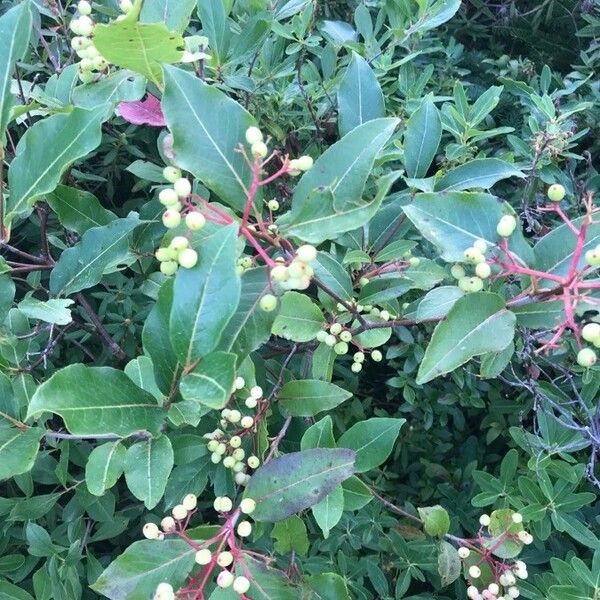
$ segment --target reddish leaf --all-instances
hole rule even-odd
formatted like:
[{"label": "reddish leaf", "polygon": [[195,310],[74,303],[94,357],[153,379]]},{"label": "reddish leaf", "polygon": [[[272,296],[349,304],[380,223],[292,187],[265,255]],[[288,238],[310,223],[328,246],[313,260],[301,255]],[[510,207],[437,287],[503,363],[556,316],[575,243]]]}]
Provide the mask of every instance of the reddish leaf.
[{"label": "reddish leaf", "polygon": [[118,107],[118,111],[123,118],[129,122],[138,125],[143,125],[143,124],[160,127],[166,125],[158,98],[149,93],[146,99],[141,101],[125,102],[121,102]]}]

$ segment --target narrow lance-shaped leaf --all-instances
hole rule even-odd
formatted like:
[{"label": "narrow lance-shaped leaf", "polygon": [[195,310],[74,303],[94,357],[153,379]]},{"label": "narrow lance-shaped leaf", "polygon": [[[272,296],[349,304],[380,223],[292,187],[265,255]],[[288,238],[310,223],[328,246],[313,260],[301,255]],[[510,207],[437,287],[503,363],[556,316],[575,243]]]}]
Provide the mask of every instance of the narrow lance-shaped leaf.
[{"label": "narrow lance-shaped leaf", "polygon": [[448,191],[452,190],[456,191],[474,189],[478,188],[489,189],[498,181],[512,177],[524,178],[526,176],[522,172],[506,161],[494,158],[483,158],[473,160],[448,171],[435,185],[435,191]]},{"label": "narrow lance-shaped leaf", "polygon": [[352,475],[355,457],[355,453],[348,449],[331,449],[319,448],[288,454],[270,461],[257,470],[246,487],[244,496],[253,499],[258,503],[256,509],[252,516],[255,521],[278,521],[312,506],[319,502],[342,482]]},{"label": "narrow lance-shaped leaf", "polygon": [[436,154],[441,138],[442,127],[438,109],[435,105],[430,95],[424,99],[420,108],[415,111],[408,120],[404,137],[404,160],[407,175],[412,178],[419,178],[425,176]]},{"label": "narrow lance-shaped leaf", "polygon": [[[101,124],[106,115],[106,106],[101,106],[90,110],[75,108],[69,112],[56,114],[39,121],[29,128],[17,145],[16,155],[10,166],[8,175],[10,190],[10,195],[7,208],[7,220],[9,221],[16,216],[28,213],[31,206],[38,197],[55,189],[65,171],[72,162],[86,155],[99,145],[101,138]],[[52,140],[52,152],[48,147],[49,140]]]}]

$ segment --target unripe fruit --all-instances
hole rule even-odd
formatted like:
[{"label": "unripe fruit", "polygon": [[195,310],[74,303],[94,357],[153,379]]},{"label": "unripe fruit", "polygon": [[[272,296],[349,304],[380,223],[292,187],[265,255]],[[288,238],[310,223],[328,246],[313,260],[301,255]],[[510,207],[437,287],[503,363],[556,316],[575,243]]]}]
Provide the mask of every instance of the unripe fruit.
[{"label": "unripe fruit", "polygon": [[149,522],[144,525],[143,530],[143,535],[148,539],[157,539],[160,532],[158,527],[156,524]]},{"label": "unripe fruit", "polygon": [[222,588],[226,588],[231,586],[234,580],[234,575],[230,571],[224,570],[219,573],[217,577],[217,585]]},{"label": "unripe fruit", "polygon": [[278,201],[274,199],[270,200],[269,200],[267,204],[268,208],[272,211],[275,212],[279,210],[280,206]]},{"label": "unripe fruit", "polygon": [[390,319],[390,315],[389,311],[385,310],[381,310],[379,314],[379,316],[383,321],[387,321]]},{"label": "unripe fruit", "polygon": [[522,514],[517,512],[512,515],[512,520],[515,524],[519,524],[523,522],[523,518]]},{"label": "unripe fruit", "polygon": [[187,248],[181,252],[178,256],[178,261],[181,266],[188,269],[193,268],[197,264],[198,260],[198,255],[196,251],[190,248]]},{"label": "unripe fruit", "polygon": [[236,463],[236,459],[232,456],[228,456],[223,459],[223,466],[228,469],[232,469]]},{"label": "unripe fruit", "polygon": [[211,455],[210,459],[213,464],[218,464],[221,462],[222,458],[222,457],[219,453],[213,452]]},{"label": "unripe fruit", "polygon": [[173,205],[178,202],[178,198],[177,194],[173,188],[166,188],[161,190],[159,194],[159,201],[164,205],[168,207]]},{"label": "unripe fruit", "polygon": [[600,336],[600,324],[596,323],[588,323],[582,328],[581,333],[583,339],[589,342],[595,342]]},{"label": "unripe fruit", "polygon": [[515,586],[511,586],[507,591],[509,597],[513,599],[517,598],[520,596],[520,592],[518,588]]},{"label": "unripe fruit", "polygon": [[168,166],[163,169],[162,175],[163,174],[164,179],[171,183],[173,183],[181,178],[182,174],[180,169],[176,167]]},{"label": "unripe fruit", "polygon": [[478,277],[464,277],[459,280],[458,284],[461,289],[466,292],[480,292],[483,288],[483,281]]},{"label": "unripe fruit", "polygon": [[162,530],[166,533],[169,533],[175,530],[176,526],[176,522],[175,521],[172,517],[168,516],[165,516],[161,521],[161,526]]},{"label": "unripe fruit", "polygon": [[458,554],[461,559],[465,559],[470,555],[470,551],[468,548],[464,547],[460,547],[458,550]]},{"label": "unripe fruit", "polygon": [[89,37],[93,33],[94,27],[94,22],[89,16],[85,15],[81,15],[78,20],[78,24],[77,26],[79,30],[77,33],[82,36]]},{"label": "unripe fruit", "polygon": [[474,565],[469,568],[468,573],[469,571],[469,576],[475,579],[479,578],[481,574],[481,572],[480,568],[475,565]]},{"label": "unripe fruit", "polygon": [[491,522],[491,519],[489,515],[485,514],[482,514],[479,519],[479,523],[483,526],[489,526]]},{"label": "unripe fruit", "polygon": [[172,248],[167,248],[164,247],[156,249],[155,256],[159,262],[163,262],[173,260],[176,258],[177,254]]},{"label": "unripe fruit", "polygon": [[598,247],[595,249],[586,251],[585,256],[585,260],[588,265],[592,266],[596,266],[600,265],[600,251]]},{"label": "unripe fruit", "polygon": [[330,347],[333,347],[337,342],[337,340],[335,336],[331,334],[328,334],[325,339],[325,344]]},{"label": "unripe fruit", "polygon": [[234,380],[234,386],[236,390],[240,390],[244,388],[245,384],[245,381],[243,377],[239,376]]},{"label": "unripe fruit", "polygon": [[251,152],[254,157],[259,158],[265,158],[268,154],[268,147],[264,142],[260,141],[251,145]]},{"label": "unripe fruit", "polygon": [[246,475],[242,472],[238,472],[237,474],[236,472],[234,479],[237,485],[245,485],[246,483]]},{"label": "unripe fruit", "polygon": [[87,58],[84,58],[80,61],[79,66],[82,71],[91,71],[93,68],[93,63],[91,59],[86,57]]},{"label": "unripe fruit", "polygon": [[164,226],[169,229],[175,228],[179,226],[181,222],[181,214],[177,211],[172,210],[168,210],[163,213],[162,220]]},{"label": "unripe fruit", "polygon": [[470,599],[474,600],[479,597],[479,593],[478,589],[474,586],[469,586],[467,589],[467,595]]},{"label": "unripe fruit", "polygon": [[119,0],[119,7],[122,12],[126,14],[130,12],[133,7],[133,4],[131,0]]},{"label": "unripe fruit", "polygon": [[234,579],[233,583],[233,587],[234,591],[241,595],[246,593],[250,587],[250,582],[245,576],[239,576]]},{"label": "unripe fruit", "polygon": [[207,548],[202,549],[197,551],[195,555],[195,562],[200,565],[206,565],[210,563],[212,559],[212,555],[211,551]]},{"label": "unripe fruit", "polygon": [[459,279],[463,278],[466,274],[464,269],[460,264],[456,264],[452,266],[451,270],[451,274],[455,279]]},{"label": "unripe fruit", "polygon": [[189,196],[192,188],[191,184],[188,179],[184,178],[178,178],[173,184],[174,190],[178,196],[183,198]]},{"label": "unripe fruit", "polygon": [[252,145],[263,141],[263,135],[261,131],[258,127],[252,126],[246,130],[245,135],[246,140],[248,144]]},{"label": "unripe fruit", "polygon": [[371,359],[376,362],[380,362],[383,358],[383,357],[382,353],[378,350],[373,350],[371,354]]},{"label": "unripe fruit", "polygon": [[220,552],[217,558],[217,564],[222,567],[226,567],[232,564],[233,560],[233,555],[228,551],[222,551],[224,552]]},{"label": "unripe fruit", "polygon": [[195,231],[202,229],[205,226],[206,220],[203,214],[197,211],[192,211],[187,214],[185,218],[186,225],[190,230]]},{"label": "unripe fruit", "polygon": [[[105,70],[108,66],[109,64],[104,57],[100,56],[95,56],[93,59],[93,69],[97,71],[101,71]],[[87,51],[89,53],[91,49]]]},{"label": "unripe fruit", "polygon": [[297,168],[301,171],[306,171],[312,168],[314,163],[313,158],[307,155],[299,157],[296,161]]},{"label": "unripe fruit", "polygon": [[488,587],[488,591],[492,593],[493,595],[497,595],[498,594],[500,590],[498,585],[495,583],[490,583]]},{"label": "unripe fruit", "polygon": [[349,330],[348,332],[346,329],[346,331],[342,331],[339,336],[341,341],[346,342],[350,342],[352,339],[352,335]]},{"label": "unripe fruit", "polygon": [[296,251],[296,256],[300,261],[304,262],[309,263],[315,260],[317,256],[317,251],[315,247],[311,245],[306,244],[299,247]]},{"label": "unripe fruit", "polygon": [[240,504],[240,509],[243,514],[252,514],[256,508],[256,503],[253,499],[249,498],[243,498]]},{"label": "unripe fruit", "polygon": [[547,197],[553,202],[557,203],[563,200],[565,196],[566,192],[565,188],[560,184],[553,184],[548,188],[547,193]]},{"label": "unripe fruit", "polygon": [[229,445],[233,448],[239,448],[241,445],[242,441],[240,437],[238,436],[233,436],[229,441]]},{"label": "unripe fruit", "polygon": [[577,363],[581,366],[587,368],[592,367],[597,361],[597,356],[594,350],[590,348],[583,348],[578,352],[577,357]]},{"label": "unripe fruit", "polygon": [[252,530],[252,526],[250,522],[246,521],[241,521],[238,526],[237,528],[237,532],[240,537],[247,537],[251,534]]},{"label": "unripe fruit", "polygon": [[342,330],[342,325],[339,323],[333,323],[330,328],[330,333],[334,335],[338,335]]},{"label": "unripe fruit", "polygon": [[504,237],[508,237],[512,235],[516,228],[517,222],[514,216],[510,215],[504,215],[500,220],[497,226],[497,232],[499,236]]},{"label": "unripe fruit", "polygon": [[276,309],[277,305],[277,299],[274,295],[270,294],[266,294],[260,299],[259,304],[261,309],[266,312],[271,312]]},{"label": "unripe fruit", "polygon": [[359,280],[359,285],[362,287],[366,286],[369,282],[370,280],[366,277],[361,277]]},{"label": "unripe fruit", "polygon": [[252,427],[254,424],[254,419],[249,416],[245,416],[241,419],[240,424],[244,429],[248,429]]},{"label": "unripe fruit", "polygon": [[225,444],[226,443],[220,442],[215,450],[218,454],[223,455],[226,453],[227,449],[227,448]]},{"label": "unripe fruit", "polygon": [[250,456],[247,460],[247,463],[250,468],[255,469],[260,465],[260,461],[258,457],[254,456]]},{"label": "unripe fruit", "polygon": [[478,239],[473,243],[473,247],[481,253],[485,253],[487,249],[487,243],[482,239]]},{"label": "unripe fruit", "polygon": [[80,0],[78,3],[77,8],[78,12],[83,15],[90,15],[92,11],[92,7],[90,3],[86,0]]},{"label": "unripe fruit", "polygon": [[485,258],[482,253],[473,247],[465,250],[464,252],[464,256],[467,261],[472,264],[478,264],[484,262]]},{"label": "unripe fruit", "polygon": [[317,332],[316,337],[317,341],[324,343],[328,335],[326,331],[324,330],[319,330],[321,331]]},{"label": "unripe fruit", "polygon": [[251,409],[252,409],[256,407],[258,403],[257,399],[256,399],[252,397],[248,397],[245,401],[245,406]]},{"label": "unripe fruit", "polygon": [[178,268],[178,262],[170,260],[160,263],[160,272],[167,276],[171,276],[175,274]]},{"label": "unripe fruit", "polygon": [[478,277],[482,279],[487,279],[491,274],[491,268],[489,264],[485,262],[484,262],[477,264],[475,268],[475,272]]},{"label": "unripe fruit", "polygon": [[237,423],[239,422],[241,418],[241,412],[235,409],[228,412],[226,419],[230,422],[233,423]]},{"label": "unripe fruit", "polygon": [[197,505],[197,499],[196,495],[192,494],[188,494],[183,498],[182,502],[182,506],[187,509],[186,510],[190,511],[195,509]]},{"label": "unripe fruit", "polygon": [[172,510],[172,514],[174,519],[178,520],[182,520],[186,518],[187,516],[188,511],[187,510],[184,506],[180,504],[181,505],[176,505]]},{"label": "unripe fruit", "polygon": [[411,267],[416,267],[420,265],[420,258],[416,257],[413,257],[409,258],[408,262]]},{"label": "unripe fruit", "polygon": [[343,355],[347,353],[349,348],[347,343],[345,342],[339,342],[334,345],[334,352],[339,355]]},{"label": "unripe fruit", "polygon": [[244,459],[245,457],[245,451],[241,448],[236,448],[232,454],[232,456],[236,461],[240,461]]},{"label": "unripe fruit", "polygon": [[359,373],[362,369],[362,364],[358,362],[353,362],[353,364],[351,366],[351,371],[355,373]]},{"label": "unripe fruit", "polygon": [[174,600],[175,596],[174,589],[170,584],[166,582],[162,582],[156,588],[154,596],[154,600]]},{"label": "unripe fruit", "polygon": [[181,251],[189,247],[189,242],[187,238],[183,236],[176,236],[170,241],[169,247],[179,253]]},{"label": "unripe fruit", "polygon": [[270,273],[271,277],[275,281],[286,281],[290,276],[289,271],[287,267],[283,265],[277,265],[271,269]]},{"label": "unripe fruit", "polygon": [[356,362],[360,363],[364,362],[365,358],[364,353],[359,351],[360,352],[356,352],[353,356],[353,360]]},{"label": "unripe fruit", "polygon": [[289,161],[288,166],[288,171],[289,175],[294,176],[298,176],[301,172],[301,170],[298,163],[298,159],[293,159]]},{"label": "unripe fruit", "polygon": [[263,388],[257,385],[253,386],[250,390],[250,394],[253,398],[258,399],[262,398],[263,394]]}]

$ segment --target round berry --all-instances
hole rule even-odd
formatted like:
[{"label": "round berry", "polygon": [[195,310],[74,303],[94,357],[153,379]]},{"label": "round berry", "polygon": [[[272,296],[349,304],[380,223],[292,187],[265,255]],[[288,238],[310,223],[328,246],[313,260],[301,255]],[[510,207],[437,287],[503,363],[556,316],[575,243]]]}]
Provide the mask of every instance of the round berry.
[{"label": "round berry", "polygon": [[241,438],[238,436],[232,436],[229,441],[229,444],[231,447],[236,449],[240,447],[242,442]]},{"label": "round berry", "polygon": [[173,587],[167,582],[162,582],[156,588],[153,600],[175,600],[175,595]]},{"label": "round berry", "polygon": [[375,362],[380,362],[383,358],[383,357],[382,353],[378,350],[373,350],[371,354],[371,359]]},{"label": "round berry", "polygon": [[192,211],[187,214],[185,218],[186,225],[190,230],[194,231],[202,229],[205,226],[206,220],[203,214],[197,211]]},{"label": "round berry", "polygon": [[306,244],[299,247],[296,251],[296,257],[301,261],[307,263],[314,261],[317,257],[317,251],[315,247],[311,245]]},{"label": "round berry", "polygon": [[247,399],[246,397],[245,404],[247,408],[253,409],[257,406],[258,402],[257,399],[256,399],[252,397],[248,397]]},{"label": "round berry", "polygon": [[324,330],[319,330],[321,331],[317,332],[316,337],[317,341],[324,343],[328,335],[326,331]]},{"label": "round berry", "polygon": [[163,213],[162,220],[163,224],[166,228],[171,229],[175,228],[179,226],[181,222],[181,214],[177,211],[172,210],[168,210]]},{"label": "round berry", "polygon": [[359,363],[363,363],[365,359],[365,357],[364,353],[359,351],[360,352],[356,352],[353,356],[353,359],[354,361]]},{"label": "round berry", "polygon": [[160,532],[158,527],[156,524],[149,522],[144,525],[143,530],[143,535],[148,539],[157,539]]},{"label": "round berry", "polygon": [[239,576],[234,579],[233,583],[233,587],[234,591],[241,595],[246,593],[250,587],[250,582],[245,576]]},{"label": "round berry", "polygon": [[222,551],[224,552],[220,552],[217,558],[217,564],[222,567],[226,567],[232,564],[233,562],[233,555],[228,551]]},{"label": "round berry", "polygon": [[265,158],[268,154],[268,147],[264,142],[260,141],[251,145],[251,152],[254,157],[259,158]]},{"label": "round berry", "polygon": [[182,505],[180,504],[175,506],[172,510],[172,514],[174,519],[177,520],[182,520],[186,518],[188,513],[187,509]]},{"label": "round berry", "polygon": [[283,265],[277,265],[271,269],[270,274],[271,278],[275,281],[286,281],[290,276],[289,271],[287,267]]},{"label": "round berry", "polygon": [[451,274],[456,280],[463,278],[466,274],[464,269],[460,264],[456,264],[452,266],[451,270]]},{"label": "round berry", "polygon": [[341,333],[342,329],[342,325],[339,323],[333,323],[330,327],[330,333],[333,335],[337,335]]},{"label": "round berry", "polygon": [[198,255],[196,251],[190,248],[187,248],[180,252],[178,256],[178,261],[181,266],[188,269],[193,268],[197,264],[198,260]]},{"label": "round berry", "polygon": [[240,424],[244,429],[248,429],[252,427],[254,424],[254,419],[249,416],[245,416],[241,419]]},{"label": "round berry", "polygon": [[234,580],[234,576],[231,572],[227,570],[222,570],[217,577],[217,585],[222,588],[227,588],[231,586]]},{"label": "round berry", "polygon": [[242,417],[241,412],[235,409],[230,411],[226,418],[229,422],[234,423],[238,423],[241,419]]},{"label": "round berry", "polygon": [[236,462],[235,458],[232,456],[228,456],[223,459],[223,466],[228,469],[232,469],[235,466]]},{"label": "round berry", "polygon": [[464,547],[460,547],[458,550],[458,554],[461,559],[465,559],[470,555],[470,551],[468,548]]},{"label": "round berry", "polygon": [[307,155],[304,155],[296,159],[296,164],[297,168],[301,171],[307,171],[311,169],[314,163],[313,158]]},{"label": "round berry", "polygon": [[361,363],[357,362],[353,362],[351,366],[351,371],[354,373],[358,373],[362,370],[363,366]]},{"label": "round berry", "polygon": [[175,261],[169,260],[161,263],[160,268],[161,273],[167,276],[171,276],[175,274],[178,268],[178,263]]},{"label": "round berry", "polygon": [[77,8],[78,12],[82,15],[90,15],[92,11],[92,7],[90,3],[86,0],[80,0],[78,3]]},{"label": "round berry", "polygon": [[185,249],[189,247],[189,242],[187,238],[183,236],[176,236],[170,241],[169,248],[174,250],[178,253]]},{"label": "round berry", "polygon": [[245,135],[246,140],[248,144],[252,145],[263,141],[263,135],[261,131],[258,127],[252,126],[246,130]]},{"label": "round berry", "polygon": [[162,175],[166,181],[173,183],[181,178],[182,174],[180,169],[176,167],[172,166],[168,166],[163,169]]},{"label": "round berry", "polygon": [[339,355],[343,355],[347,353],[349,348],[347,343],[345,342],[339,342],[334,345],[334,352]]},{"label": "round berry", "polygon": [[350,333],[351,332],[346,330],[341,332],[339,337],[342,342],[350,342],[352,339],[352,334]]},{"label": "round berry", "polygon": [[240,390],[244,388],[245,384],[245,381],[243,377],[239,376],[234,380],[234,386],[236,390]]},{"label": "round berry", "polygon": [[157,249],[155,253],[155,256],[159,262],[163,262],[173,260],[177,257],[177,253],[171,248],[162,247]]},{"label": "round berry", "polygon": [[252,514],[256,508],[256,503],[253,499],[249,498],[243,498],[240,504],[240,509],[243,514]]},{"label": "round berry", "polygon": [[247,462],[248,466],[253,469],[257,469],[260,464],[260,462],[259,458],[253,455],[253,456],[248,457]]},{"label": "round berry", "polygon": [[252,526],[250,522],[248,521],[242,521],[238,524],[237,528],[237,532],[240,537],[247,537],[251,534],[252,530]]},{"label": "round berry", "polygon": [[161,521],[161,526],[162,530],[166,533],[169,533],[175,530],[176,526],[175,520],[170,516],[165,516]]},{"label": "round berry", "polygon": [[592,367],[597,361],[597,356],[594,350],[590,348],[583,348],[578,352],[577,357],[577,363],[581,366],[587,368]]},{"label": "round berry", "polygon": [[517,512],[512,514],[512,520],[515,524],[519,524],[523,522],[523,517],[521,513],[520,513]]},{"label": "round berry", "polygon": [[547,192],[547,196],[550,201],[558,203],[562,201],[565,196],[566,192],[565,188],[560,184],[553,184],[548,188]]},{"label": "round berry", "polygon": [[87,15],[81,15],[78,20],[78,31],[74,32],[82,36],[89,37],[93,33],[94,27],[94,21]]},{"label": "round berry", "polygon": [[195,562],[200,565],[206,565],[210,563],[212,559],[212,555],[211,551],[207,548],[202,549],[197,551],[195,555]]},{"label": "round berry", "polygon": [[491,274],[491,268],[489,264],[485,262],[480,262],[482,263],[477,264],[475,268],[475,272],[477,276],[481,279],[488,279]]},{"label": "round berry", "polygon": [[168,207],[172,206],[178,202],[178,196],[173,188],[166,188],[161,190],[159,194],[159,201],[164,205]]},{"label": "round berry", "polygon": [[586,341],[590,342],[594,342],[600,338],[600,324],[593,322],[587,324],[582,328],[581,332],[582,338]]},{"label": "round berry", "polygon": [[497,226],[497,232],[499,236],[504,237],[510,237],[515,230],[517,225],[517,222],[515,217],[511,215],[504,215],[500,220]]},{"label": "round berry", "polygon": [[280,206],[278,201],[274,199],[268,201],[267,205],[269,209],[273,212],[275,212],[279,210]]},{"label": "round berry", "polygon": [[411,267],[415,267],[419,266],[421,261],[420,258],[416,257],[412,257],[410,258],[409,258],[408,262]]},{"label": "round berry", "polygon": [[274,295],[270,294],[266,294],[262,296],[259,302],[260,308],[265,312],[271,312],[276,309],[277,305],[277,299]]},{"label": "round berry", "polygon": [[133,8],[133,4],[132,0],[119,0],[119,7],[122,12],[126,14],[130,12]]},{"label": "round berry", "polygon": [[473,565],[469,568],[468,573],[469,571],[469,576],[475,579],[479,578],[481,574],[481,572],[480,568],[475,565]]},{"label": "round berry", "polygon": [[193,510],[196,508],[197,504],[197,499],[196,495],[192,494],[188,494],[183,498],[182,502],[182,506],[188,510],[189,511]]},{"label": "round berry", "polygon": [[216,452],[213,452],[211,455],[210,459],[213,464],[218,464],[220,463],[222,459],[222,455]]},{"label": "round berry", "polygon": [[485,261],[485,257],[480,251],[473,247],[465,250],[464,252],[464,256],[467,261],[472,264],[477,264],[481,263]]},{"label": "round berry", "polygon": [[174,190],[179,197],[184,198],[190,195],[192,187],[191,184],[187,178],[178,178],[173,184]]},{"label": "round berry", "polygon": [[473,248],[474,248],[481,253],[485,253],[487,249],[487,244],[485,240],[481,239],[477,239],[473,244]]},{"label": "round berry", "polygon": [[588,265],[592,266],[596,266],[600,265],[600,251],[597,247],[596,249],[586,251],[585,256],[585,260]]},{"label": "round berry", "polygon": [[232,456],[236,461],[240,461],[244,459],[245,457],[245,451],[241,448],[236,448],[232,454]]},{"label": "round berry", "polygon": [[507,591],[509,598],[515,599],[519,597],[520,593],[519,589],[515,586],[510,586]]}]

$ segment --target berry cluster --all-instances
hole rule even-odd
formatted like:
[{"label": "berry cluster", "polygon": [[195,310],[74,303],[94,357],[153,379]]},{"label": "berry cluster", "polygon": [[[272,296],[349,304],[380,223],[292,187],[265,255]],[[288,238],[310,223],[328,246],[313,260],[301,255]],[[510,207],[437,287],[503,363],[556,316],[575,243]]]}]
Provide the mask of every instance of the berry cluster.
[{"label": "berry cluster", "polygon": [[[245,135],[246,140],[250,147],[250,154],[256,159],[264,159],[268,156],[269,150],[262,132],[258,127],[252,126],[246,130]],[[313,159],[309,156],[302,156],[297,159],[293,159],[288,162],[288,174],[293,175],[298,175],[302,172],[307,171],[313,166]],[[272,210],[276,210],[280,207],[277,202],[277,208]]]},{"label": "berry cluster", "polygon": [[80,80],[84,83],[89,83],[97,79],[107,72],[109,65],[108,61],[103,57],[94,45],[91,36],[93,34],[95,23],[91,16],[92,8],[91,3],[87,0],[80,0],[77,5],[78,16],[70,21],[69,27],[75,36],[71,41],[71,46],[80,59],[78,75]]},{"label": "berry cluster", "polygon": [[277,260],[278,264],[273,267],[270,272],[270,276],[272,281],[277,283],[282,290],[306,290],[310,285],[314,273],[313,269],[310,265],[317,257],[317,251],[314,246],[306,244],[297,248],[295,256],[287,266],[284,259]]},{"label": "berry cluster", "polygon": [[[581,330],[581,337],[586,341],[592,344],[597,348],[600,348],[600,324],[592,322],[585,325]],[[597,361],[597,353],[591,348],[583,348],[578,352],[577,359],[578,365],[588,368],[594,365]]]},{"label": "berry cluster", "polygon": [[185,268],[193,268],[197,263],[198,259],[198,255],[196,251],[189,247],[189,240],[183,236],[176,236],[171,241],[168,247],[162,247],[158,249],[155,254],[157,260],[161,263],[160,268],[161,272],[168,276],[173,275],[177,270],[179,265]]},{"label": "berry cluster", "polygon": [[455,264],[451,269],[451,273],[454,278],[458,280],[458,285],[461,290],[465,292],[477,292],[483,290],[484,280],[489,278],[491,274],[491,269],[490,265],[486,260],[485,253],[487,250],[487,244],[483,239],[479,239],[474,242],[473,246],[468,248],[464,251],[465,263],[473,269],[473,273],[469,276],[464,267],[460,264]]}]

